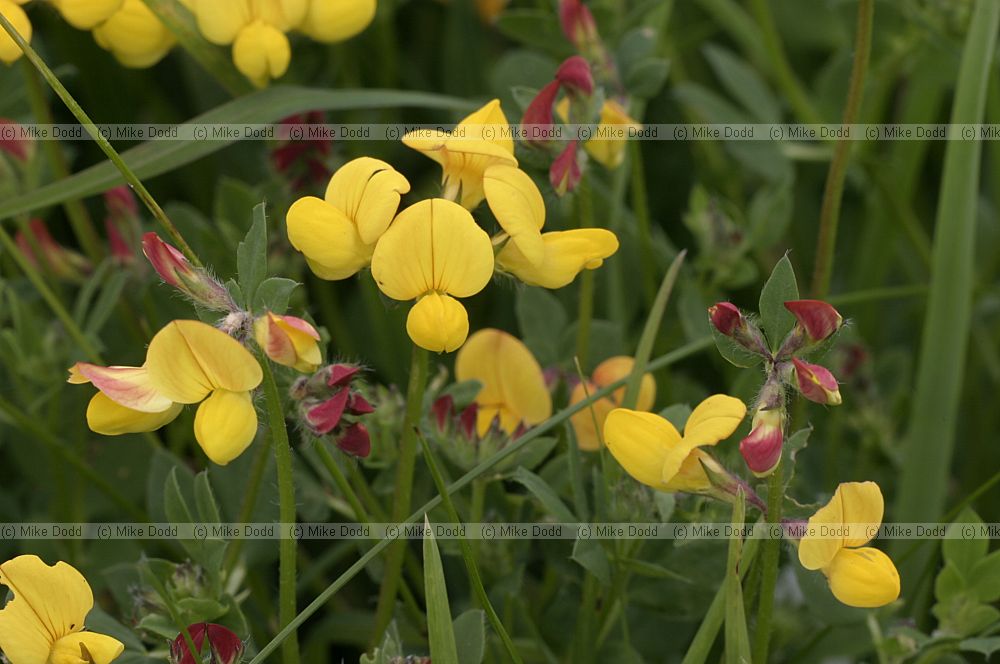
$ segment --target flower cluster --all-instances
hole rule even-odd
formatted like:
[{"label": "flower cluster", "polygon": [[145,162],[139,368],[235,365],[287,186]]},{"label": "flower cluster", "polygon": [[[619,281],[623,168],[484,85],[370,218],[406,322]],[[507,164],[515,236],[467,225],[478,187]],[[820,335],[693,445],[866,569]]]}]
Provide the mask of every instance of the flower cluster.
[{"label": "flower cluster", "polygon": [[331,441],[341,450],[352,455],[364,458],[370,454],[371,444],[369,432],[359,417],[374,412],[374,408],[361,390],[357,380],[361,367],[353,364],[339,363],[324,367],[309,378],[301,378],[291,387],[291,396],[297,403],[297,412],[304,427],[314,436]]},{"label": "flower cluster", "polygon": [[[589,408],[575,413],[571,419],[578,446],[584,451],[594,451],[600,449],[601,443],[599,432],[603,431],[605,420],[610,412],[621,405],[625,395],[626,387],[621,387],[609,395],[591,403]],[[592,372],[590,379],[576,384],[572,390],[570,397],[570,406],[578,403],[592,395],[598,390],[630,375],[634,366],[634,359],[627,356],[615,356],[602,361]],[[653,407],[656,395],[656,383],[651,373],[645,373],[641,379],[639,393],[636,400],[635,410],[648,411]]]},{"label": "flower cluster", "polygon": [[[332,175],[323,199],[311,196],[298,199],[290,208],[286,217],[289,242],[304,255],[314,274],[328,280],[345,279],[368,267],[380,290],[391,299],[415,302],[408,315],[406,325],[409,336],[419,347],[438,352],[452,352],[464,344],[469,332],[468,314],[458,298],[471,297],[484,289],[497,271],[515,276],[525,283],[555,289],[569,284],[581,270],[597,268],[619,248],[615,234],[601,228],[542,233],[546,208],[540,191],[528,175],[517,168],[506,118],[496,99],[464,119],[454,134],[421,130],[407,134],[402,141],[440,163],[443,170],[443,197],[419,201],[396,214],[402,197],[410,188],[408,180],[385,161],[364,157],[350,161]],[[502,230],[491,238],[469,213],[485,199]]]},{"label": "flower cluster", "polygon": [[238,664],[241,660],[244,649],[244,643],[236,634],[224,626],[211,623],[198,623],[187,626],[187,633],[198,652],[192,653],[182,633],[170,645],[170,664]]}]

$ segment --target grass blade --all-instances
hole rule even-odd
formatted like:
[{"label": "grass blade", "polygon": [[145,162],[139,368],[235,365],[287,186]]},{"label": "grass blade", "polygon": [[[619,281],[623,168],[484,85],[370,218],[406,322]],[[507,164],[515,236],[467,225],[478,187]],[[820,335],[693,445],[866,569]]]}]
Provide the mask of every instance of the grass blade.
[{"label": "grass blade", "polygon": [[425,515],[423,545],[426,602],[428,615],[428,627],[431,659],[435,662],[446,664],[459,664],[449,602],[440,553],[433,534],[430,522]]}]

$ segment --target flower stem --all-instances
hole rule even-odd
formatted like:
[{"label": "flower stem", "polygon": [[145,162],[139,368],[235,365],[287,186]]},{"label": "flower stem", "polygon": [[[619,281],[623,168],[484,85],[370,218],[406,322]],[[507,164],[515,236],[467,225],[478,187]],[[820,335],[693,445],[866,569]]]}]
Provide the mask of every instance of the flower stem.
[{"label": "flower stem", "polygon": [[[852,142],[843,137],[836,144],[826,182],[820,216],[820,227],[818,236],[812,287],[812,295],[817,298],[824,298],[828,294],[832,272],[841,202]],[[859,114],[870,57],[874,8],[874,0],[859,0],[855,42],[855,49],[847,99],[843,116],[843,124],[854,124]]]},{"label": "flower stem", "polygon": [[[774,601],[774,592],[777,578],[781,546],[781,540],[777,538],[770,538],[763,541],[762,560],[763,569],[761,580],[756,631],[752,661],[757,662],[767,662]],[[781,524],[781,514],[784,497],[783,469],[780,463],[768,478],[767,519],[768,524]]]},{"label": "flower stem", "polygon": [[[275,455],[279,496],[279,521],[289,529],[296,519],[296,511],[291,450],[281,398],[269,361],[264,358],[260,358],[264,378],[263,382],[270,429]],[[284,532],[280,541],[279,558],[279,626],[283,628],[291,623],[296,615],[296,542],[289,532]],[[285,664],[297,664],[299,660],[297,633],[293,630],[282,644],[282,659]]]},{"label": "flower stem", "polygon": [[[578,313],[576,354],[582,367],[586,368],[589,349],[591,322],[594,309],[594,272],[586,269],[581,276]],[[581,179],[577,196],[578,216],[579,228],[587,228],[593,226],[593,202],[591,192],[591,187],[588,176],[584,175]]]},{"label": "flower stem", "polygon": [[[392,512],[392,521],[402,522],[410,512],[414,471],[418,441],[415,427],[419,426],[422,414],[428,362],[428,352],[414,344],[412,348],[410,372],[407,393],[406,406],[398,456],[395,495]],[[376,611],[375,628],[373,632],[373,645],[381,642],[382,636],[392,619],[407,543],[401,540],[392,544],[388,553]]]}]

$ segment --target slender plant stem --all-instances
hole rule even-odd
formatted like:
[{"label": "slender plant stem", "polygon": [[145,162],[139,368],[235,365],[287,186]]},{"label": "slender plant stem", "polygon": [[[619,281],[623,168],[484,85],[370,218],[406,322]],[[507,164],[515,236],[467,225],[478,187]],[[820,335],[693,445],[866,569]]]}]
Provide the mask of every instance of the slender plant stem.
[{"label": "slender plant stem", "polygon": [[314,443],[314,448],[323,465],[350,505],[353,512],[353,518],[360,523],[371,523],[371,518],[367,512],[334,458],[322,440],[316,439]]},{"label": "slender plant stem", "polygon": [[632,209],[637,222],[640,255],[639,260],[641,269],[643,293],[647,303],[652,306],[656,290],[655,259],[652,247],[651,220],[649,209],[644,166],[640,141],[631,141],[629,145],[630,153],[630,161],[632,169],[631,188]]},{"label": "slender plant stem", "polygon": [[[553,416],[489,458],[484,460],[448,486],[445,492],[451,496],[494,467],[559,426],[573,415],[587,407],[594,401],[605,397],[625,385],[627,379],[623,378],[597,390],[590,397],[568,407]],[[377,543],[335,580],[307,606],[267,644],[258,653],[248,664],[262,664],[295,629],[322,607],[374,559],[394,542],[389,539],[383,539]],[[648,371],[655,371],[705,350],[714,344],[712,337],[707,336],[688,343],[656,359],[648,365]],[[426,513],[442,503],[442,496],[438,495],[425,503],[403,520],[401,524],[412,524],[423,518]]]},{"label": "slender plant stem", "polygon": [[[842,197],[852,142],[846,138],[842,138],[836,144],[827,177],[821,211],[812,287],[812,295],[818,299],[828,295],[833,266]],[[847,99],[843,115],[843,124],[855,124],[859,115],[870,58],[872,31],[874,15],[874,0],[859,0],[855,42],[855,49]]]},{"label": "slender plant stem", "polygon": [[[282,401],[269,361],[261,356],[260,361],[263,371],[263,382],[271,436],[275,454],[279,500],[279,519],[284,528],[290,528],[296,520],[296,510],[291,448],[287,431]],[[280,542],[279,557],[279,623],[282,628],[289,626],[296,614],[296,542],[289,532],[283,532]],[[297,634],[293,629],[282,645],[282,659],[285,664],[297,664],[299,660]]]},{"label": "slender plant stem", "polygon": [[104,137],[86,113],[61,82],[35,51],[23,38],[3,14],[0,14],[0,24],[21,49],[27,58],[34,66],[112,163],[117,167],[126,181],[133,189],[168,234],[194,265],[201,267],[202,263],[153,197],[122,159],[118,153]]},{"label": "slender plant stem", "polygon": [[[393,522],[401,522],[410,511],[418,440],[414,428],[419,426],[422,414],[428,362],[428,352],[413,343],[403,426],[397,463],[395,497],[392,513]],[[375,628],[373,632],[373,644],[379,643],[392,618],[405,555],[406,541],[400,540],[394,543],[388,554],[376,611]]]},{"label": "slender plant stem", "polygon": [[[581,276],[580,281],[576,354],[582,367],[586,367],[589,350],[591,323],[594,310],[594,272],[586,269]],[[578,219],[579,228],[587,228],[593,226],[593,208],[592,189],[589,176],[585,175],[581,179],[577,193]]]},{"label": "slender plant stem", "polygon": [[[753,662],[767,662],[774,601],[774,592],[778,573],[781,545],[780,538],[769,538],[763,542],[762,559],[762,572],[753,655]],[[784,496],[783,468],[780,463],[768,478],[767,520],[769,524],[780,526],[782,507]]]}]

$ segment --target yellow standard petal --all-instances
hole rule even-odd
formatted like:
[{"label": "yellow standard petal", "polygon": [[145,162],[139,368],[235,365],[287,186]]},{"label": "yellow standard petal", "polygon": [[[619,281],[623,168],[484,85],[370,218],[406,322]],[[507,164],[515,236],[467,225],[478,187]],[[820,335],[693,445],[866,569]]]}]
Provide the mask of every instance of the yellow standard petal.
[{"label": "yellow standard petal", "polygon": [[222,389],[237,392],[244,392],[256,388],[262,380],[262,371],[256,359],[237,341],[220,330],[199,321],[189,320],[177,320],[168,324],[155,335],[148,348],[146,365],[153,387],[163,395],[178,403],[198,403],[213,390]]},{"label": "yellow standard petal", "polygon": [[120,63],[127,67],[136,68],[143,68],[152,66],[165,56],[173,46],[175,42],[173,35],[166,27],[141,0],[124,0],[121,8],[101,24],[94,28],[93,35],[99,46],[111,52]]},{"label": "yellow standard petal", "polygon": [[713,445],[731,435],[742,421],[746,413],[746,406],[741,400],[727,395],[718,394],[709,397],[701,402],[690,415],[685,425],[684,438],[686,442],[692,446]]},{"label": "yellow standard petal", "polygon": [[694,448],[683,461],[679,469],[670,480],[666,482],[666,490],[675,492],[694,493],[705,493],[710,491],[713,487],[704,467],[712,468],[717,474],[725,475],[725,469],[707,453],[702,450]]},{"label": "yellow standard petal", "polygon": [[50,566],[34,555],[22,555],[0,564],[0,584],[8,587],[14,596],[0,612],[0,648],[13,664],[48,664],[53,646],[59,639],[82,630],[87,615],[93,607],[93,595],[85,578],[72,566],[62,561]]},{"label": "yellow standard petal", "polygon": [[67,22],[74,27],[81,30],[89,30],[103,22],[122,7],[123,0],[56,0],[55,4],[58,11]]},{"label": "yellow standard petal", "polygon": [[[27,15],[22,8],[10,0],[0,0],[0,12],[13,26],[26,42],[30,42],[32,35],[32,25]],[[5,30],[0,30],[0,61],[9,64],[21,57],[22,53],[21,49]]]},{"label": "yellow standard petal", "polygon": [[849,606],[861,608],[874,608],[883,606],[896,600],[900,592],[900,579],[897,569],[889,557],[880,550],[868,547],[853,549],[841,549],[825,571],[831,591],[839,601]]},{"label": "yellow standard petal", "polygon": [[219,465],[225,465],[240,455],[253,441],[257,431],[257,415],[249,393],[245,391],[237,392],[219,389],[215,391],[199,405],[195,418],[194,425],[196,440],[210,460]]},{"label": "yellow standard petal", "polygon": [[595,269],[601,266],[603,260],[616,253],[619,244],[615,234],[605,229],[588,228],[546,233],[541,236],[546,249],[542,263],[532,264],[514,243],[507,243],[497,256],[496,261],[502,269],[511,273],[526,284],[555,289],[568,285],[584,269]]},{"label": "yellow standard petal", "polygon": [[311,269],[320,278],[330,280],[341,280],[352,276],[365,267],[371,260],[373,248],[362,241],[355,226],[345,213],[317,197],[305,197],[296,201],[289,210],[286,219],[287,231],[290,243],[298,250],[304,254]]},{"label": "yellow standard petal", "polygon": [[171,403],[163,412],[145,412],[132,409],[115,402],[102,392],[98,392],[92,398],[88,405],[87,414],[88,427],[96,433],[111,436],[152,431],[159,429],[174,420],[180,413],[182,409],[182,404]]},{"label": "yellow standard petal", "polygon": [[[627,356],[615,356],[602,361],[594,370],[591,377],[594,384],[602,388],[628,376],[634,368],[634,358]],[[649,411],[655,402],[656,388],[656,382],[652,375],[647,372],[643,376],[640,382],[639,394],[636,401],[635,410],[644,411]],[[612,393],[612,398],[616,403],[620,404],[624,398],[627,387],[623,386]]]},{"label": "yellow standard petal", "polygon": [[515,167],[506,165],[495,165],[486,169],[483,183],[487,203],[502,228],[510,237],[510,241],[514,243],[527,262],[537,265],[544,260],[545,248],[540,231],[545,221],[545,206],[543,198],[538,188],[530,177],[523,171]]},{"label": "yellow standard petal", "polygon": [[379,241],[372,257],[372,274],[382,292],[394,299],[405,301],[433,291],[450,294],[456,297],[468,297],[481,291],[489,282],[493,273],[494,262],[492,245],[488,235],[478,227],[469,212],[457,204],[443,199],[429,199],[413,205],[401,212]]},{"label": "yellow standard petal", "polygon": [[679,469],[688,452],[681,442],[681,437],[671,423],[658,415],[619,408],[609,413],[604,424],[604,436],[605,444],[622,467],[636,480],[659,490],[669,490],[667,483],[672,477],[667,477],[662,468],[668,463]]},{"label": "yellow standard petal", "polygon": [[305,19],[311,0],[249,0],[253,18],[260,20],[283,32],[288,31],[298,26]]},{"label": "yellow standard petal", "polygon": [[193,12],[197,20],[198,27],[203,36],[210,42],[220,45],[227,45],[233,42],[242,28],[250,22],[252,17],[248,3],[244,0],[193,0]]},{"label": "yellow standard petal", "polygon": [[[325,200],[351,220],[362,243],[373,246],[389,226],[399,206],[401,194],[407,193],[411,187],[405,177],[384,161],[368,157],[360,157],[349,162],[335,172],[327,187]],[[367,249],[370,258],[371,249]]]},{"label": "yellow standard petal", "polygon": [[[839,485],[833,497],[809,519],[806,534],[799,544],[799,561],[805,568],[813,570],[825,568],[842,548],[861,546],[868,542],[875,533],[874,527],[881,524],[884,506],[883,498],[878,485],[873,482],[850,482]],[[845,528],[849,529],[849,537],[844,537]]]},{"label": "yellow standard petal", "polygon": [[376,0],[310,0],[307,13],[299,29],[314,40],[327,43],[343,41],[363,31],[374,19],[376,8]]},{"label": "yellow standard petal", "polygon": [[59,639],[54,645],[51,656],[47,664],[109,664],[124,652],[124,644],[110,636],[92,632],[78,632]]},{"label": "yellow standard petal", "polygon": [[432,292],[418,299],[407,316],[406,329],[413,342],[421,347],[434,352],[451,352],[462,346],[468,334],[469,326],[467,313],[463,305],[457,300],[449,296]]},{"label": "yellow standard petal", "polygon": [[238,70],[242,73],[257,87],[265,87],[271,79],[280,78],[287,70],[291,57],[291,50],[289,42],[285,34],[270,24],[256,20],[240,30],[233,44],[233,60]]},{"label": "yellow standard petal", "polygon": [[[455,376],[458,381],[476,380],[483,386],[475,398],[481,413],[491,410],[500,411],[500,427],[508,434],[512,434],[522,422],[531,427],[550,417],[552,411],[551,398],[540,366],[530,350],[517,337],[497,329],[487,328],[478,331],[467,339],[456,357]],[[492,415],[486,423],[487,429]]]}]

